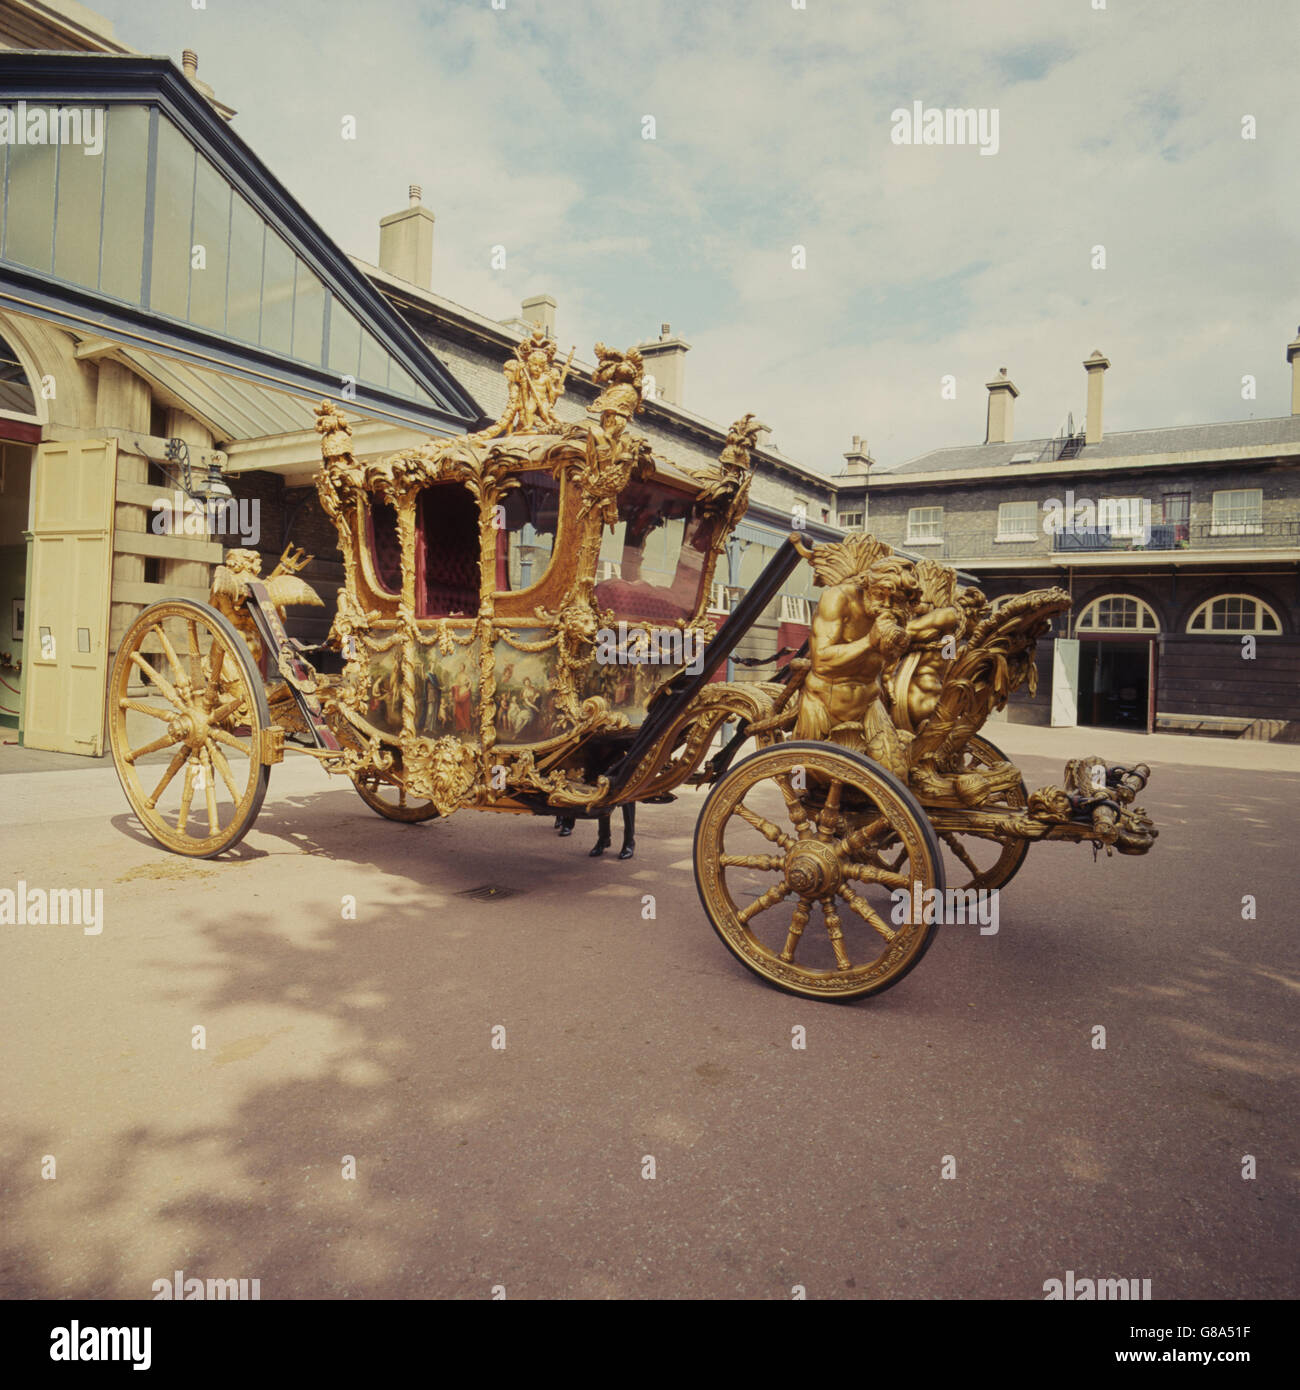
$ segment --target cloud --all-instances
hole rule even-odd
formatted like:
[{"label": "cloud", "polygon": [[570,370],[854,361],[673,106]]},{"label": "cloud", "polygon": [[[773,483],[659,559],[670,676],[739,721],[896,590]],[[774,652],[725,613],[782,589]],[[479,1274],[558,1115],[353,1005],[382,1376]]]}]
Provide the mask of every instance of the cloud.
[{"label": "cloud", "polygon": [[[435,214],[435,289],[494,318],[509,317],[528,293],[553,293],[564,342],[637,341],[668,321],[691,342],[685,404],[719,421],[756,409],[789,457],[834,473],[853,433],[864,433],[886,466],[930,449],[983,439],[986,380],[1004,364],[1018,384],[1017,437],[1043,437],[1083,410],[1083,358],[1098,346],[1109,355],[1107,429],[1115,430],[1288,412],[1284,346],[1300,316],[1294,269],[1300,251],[1294,13],[1290,0],[1258,0],[1248,8],[1164,0],[1094,10],[1082,0],[811,1],[804,11],[778,4],[579,0],[414,0],[361,10],[350,4],[224,2],[201,13],[101,0],[123,39],[146,51],[199,50],[202,75],[238,110],[238,130],[345,249],[374,260],[379,217],[404,205],[406,184],[419,181]],[[890,112],[913,103],[998,110],[1000,150],[891,144]],[[341,114],[357,116],[359,140],[339,139]],[[1259,400],[1240,400],[1245,373],[1259,378]],[[942,375],[958,378],[957,400],[939,398]],[[507,269],[490,269],[492,246],[507,247]],[[793,245],[807,247],[807,269],[791,268]],[[641,139],[643,116],[655,116],[656,140]],[[1241,139],[1244,115],[1256,119],[1257,139]],[[1096,245],[1106,247],[1106,270],[1091,268]]]}]

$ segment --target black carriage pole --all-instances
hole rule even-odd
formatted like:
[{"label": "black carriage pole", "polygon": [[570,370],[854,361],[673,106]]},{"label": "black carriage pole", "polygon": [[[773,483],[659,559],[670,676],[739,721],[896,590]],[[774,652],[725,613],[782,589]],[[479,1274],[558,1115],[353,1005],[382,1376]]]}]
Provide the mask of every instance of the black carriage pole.
[{"label": "black carriage pole", "polygon": [[681,671],[664,686],[652,702],[648,715],[626,753],[610,773],[611,795],[615,796],[630,777],[645,754],[711,678],[779,593],[782,585],[802,558],[796,542],[807,552],[813,544],[797,534],[792,534],[781,545],[753,585],[741,599],[723,627],[705,648],[699,672]]}]

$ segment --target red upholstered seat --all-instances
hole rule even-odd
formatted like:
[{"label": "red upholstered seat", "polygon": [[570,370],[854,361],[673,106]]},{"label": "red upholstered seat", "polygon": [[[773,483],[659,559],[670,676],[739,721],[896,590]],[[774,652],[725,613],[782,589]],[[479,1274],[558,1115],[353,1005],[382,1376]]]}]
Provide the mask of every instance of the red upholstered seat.
[{"label": "red upholstered seat", "polygon": [[675,599],[670,588],[653,585],[645,581],[628,581],[620,579],[608,579],[596,585],[594,593],[598,607],[612,609],[618,619],[673,623],[678,619],[688,616],[690,611]]}]

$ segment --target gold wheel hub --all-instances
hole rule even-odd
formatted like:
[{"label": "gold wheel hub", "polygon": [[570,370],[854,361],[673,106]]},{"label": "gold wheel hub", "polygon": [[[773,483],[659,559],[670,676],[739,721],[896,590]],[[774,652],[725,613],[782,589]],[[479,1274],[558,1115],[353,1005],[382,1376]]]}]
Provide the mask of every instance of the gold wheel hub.
[{"label": "gold wheel hub", "polygon": [[785,867],[785,878],[791,888],[806,900],[826,898],[835,893],[841,885],[842,875],[839,856],[831,845],[820,841],[806,840],[798,843],[787,856]]}]

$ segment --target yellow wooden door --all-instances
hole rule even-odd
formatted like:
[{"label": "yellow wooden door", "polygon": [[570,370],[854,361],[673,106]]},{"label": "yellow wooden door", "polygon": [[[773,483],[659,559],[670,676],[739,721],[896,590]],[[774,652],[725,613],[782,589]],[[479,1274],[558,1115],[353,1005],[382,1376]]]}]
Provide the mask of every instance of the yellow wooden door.
[{"label": "yellow wooden door", "polygon": [[99,756],[103,750],[117,445],[115,440],[82,440],[42,444],[37,450],[32,473],[32,533],[31,582],[26,605],[24,666],[23,743],[28,747]]}]

